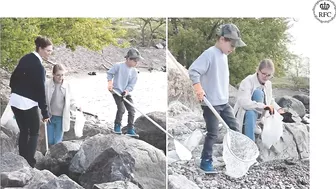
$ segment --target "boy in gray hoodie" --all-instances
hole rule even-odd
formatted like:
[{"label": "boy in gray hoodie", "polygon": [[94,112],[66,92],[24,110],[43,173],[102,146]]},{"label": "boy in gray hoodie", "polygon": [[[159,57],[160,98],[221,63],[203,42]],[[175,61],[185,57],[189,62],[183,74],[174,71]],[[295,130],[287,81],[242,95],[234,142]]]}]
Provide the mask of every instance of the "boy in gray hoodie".
[{"label": "boy in gray hoodie", "polygon": [[[192,81],[194,90],[196,92],[198,100],[202,102],[203,100],[204,96],[205,96],[227,124],[232,130],[238,131],[238,123],[233,113],[232,107],[228,104],[229,96],[229,76],[228,55],[235,50],[236,47],[242,47],[247,45],[241,40],[240,31],[236,25],[232,24],[223,24],[218,30],[216,44],[203,52],[192,64],[189,69],[189,76]],[[206,123],[207,133],[205,140],[201,158],[201,169],[210,173],[215,173],[212,163],[212,158],[213,146],[218,134],[219,122],[215,116],[207,106],[203,103],[202,103],[203,115]]]},{"label": "boy in gray hoodie", "polygon": [[[127,102],[123,101],[123,98],[126,98],[129,102],[133,103],[133,100],[130,94],[133,90],[136,83],[138,74],[135,67],[139,61],[143,59],[140,54],[138,50],[133,48],[128,51],[126,57],[125,55],[126,61],[123,63],[117,64],[112,67],[107,73],[108,86],[108,90],[112,92],[115,102],[117,106],[117,111],[114,123],[114,132],[121,135],[121,123],[123,115],[125,112],[125,107],[127,108],[128,114],[127,135],[134,137],[138,136],[135,131],[134,126],[134,120],[135,112],[134,107],[128,104]],[[121,97],[113,92],[112,89],[123,96]]]}]

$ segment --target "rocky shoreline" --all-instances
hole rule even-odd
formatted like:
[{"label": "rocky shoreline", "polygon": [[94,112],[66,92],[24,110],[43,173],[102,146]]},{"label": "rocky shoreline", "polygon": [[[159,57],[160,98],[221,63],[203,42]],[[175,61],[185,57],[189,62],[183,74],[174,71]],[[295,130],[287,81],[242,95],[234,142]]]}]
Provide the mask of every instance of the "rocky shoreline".
[{"label": "rocky shoreline", "polygon": [[[270,149],[266,149],[263,145],[259,135],[256,142],[260,152],[259,162],[251,167],[246,175],[241,178],[235,179],[225,175],[225,164],[223,160],[223,130],[220,129],[220,134],[214,145],[213,159],[215,168],[220,172],[216,175],[205,175],[203,171],[199,168],[201,151],[203,147],[204,138],[206,133],[205,124],[202,117],[195,113],[180,102],[172,102],[168,110],[169,115],[168,124],[168,131],[176,137],[176,139],[184,143],[193,132],[200,130],[203,134],[202,138],[196,146],[192,149],[193,159],[189,161],[180,161],[174,152],[175,148],[172,140],[169,140],[168,147],[168,168],[169,188],[172,189],[198,189],[196,188],[205,189],[209,188],[212,189],[218,188],[223,189],[273,189],[300,188],[305,189],[309,188],[309,125],[300,122],[284,124],[284,132],[281,140],[274,145]],[[186,185],[180,186],[179,183],[189,183]]]},{"label": "rocky shoreline", "polygon": [[[49,147],[49,152],[45,150],[44,124],[40,124],[40,131],[38,147],[35,157],[38,163],[33,170],[22,157],[18,155],[18,130],[13,128],[11,124],[2,125],[0,130],[1,148],[0,166],[1,188],[54,189],[62,188],[73,189],[103,189],[116,188],[139,189],[166,189],[166,183],[166,142],[161,140],[166,136],[161,131],[141,116],[135,120],[141,134],[139,140],[126,136],[113,134],[111,124],[95,119],[88,115],[83,131],[83,136],[79,138],[74,135],[74,123],[72,119],[70,131],[65,133],[63,142]],[[79,47],[74,53],[62,46],[56,48],[50,60],[56,63],[63,63],[71,76],[87,74],[91,72],[103,72],[107,70],[101,65],[110,66],[104,59],[113,63],[124,61],[124,57],[128,49],[123,49],[111,46],[104,49],[104,58],[101,54]],[[145,60],[144,68],[139,68],[140,71],[161,71],[160,68],[165,65],[165,49],[150,48],[138,48]],[[1,104],[5,107],[8,102],[10,92],[9,83],[10,73],[0,69]],[[165,129],[166,123],[166,112],[156,112],[152,111],[149,115],[161,126]],[[47,76],[51,76],[52,64],[45,64]],[[155,134],[159,137],[151,137],[144,131],[149,128]],[[156,68],[151,70],[147,68]]]},{"label": "rocky shoreline", "polygon": [[[167,154],[168,162],[168,184],[170,189],[259,189],[306,189],[310,188],[310,159],[309,139],[310,134],[309,107],[309,93],[297,91],[288,91],[288,89],[274,89],[273,94],[277,103],[287,111],[293,114],[291,123],[284,123],[283,128],[283,134],[279,141],[273,145],[270,149],[265,148],[262,143],[260,135],[256,135],[256,143],[259,149],[260,155],[257,160],[259,162],[251,166],[247,174],[241,178],[235,179],[225,175],[225,163],[223,160],[223,143],[224,133],[223,129],[219,128],[219,135],[213,147],[213,160],[214,166],[219,172],[219,174],[213,175],[205,175],[203,171],[199,168],[200,162],[200,158],[206,131],[205,124],[200,107],[193,92],[192,86],[189,80],[176,66],[168,57],[167,64],[169,68],[168,77],[168,118],[167,123],[168,131],[191,151],[193,156],[190,161],[181,161],[176,154],[174,144],[172,140],[168,140],[168,150]],[[233,107],[236,102],[237,88],[230,86],[230,96],[229,103]],[[197,135],[194,133],[201,133],[199,141],[196,136],[194,141],[190,143],[190,138]]]},{"label": "rocky shoreline", "polygon": [[[0,131],[1,143],[1,160],[0,164],[1,186],[4,188],[14,187],[19,188],[24,188],[57,189],[61,188],[74,189],[90,189],[94,188],[103,189],[108,189],[115,186],[119,188],[124,186],[128,189],[166,189],[166,163],[165,148],[161,149],[156,148],[158,141],[155,139],[149,139],[144,135],[137,139],[122,135],[118,135],[114,134],[109,126],[93,121],[87,121],[84,127],[83,136],[79,138],[75,136],[74,129],[74,123],[72,120],[70,131],[65,133],[63,142],[57,144],[49,147],[49,152],[45,151],[44,125],[41,124],[39,137],[38,150],[35,155],[37,162],[36,166],[33,170],[28,164],[27,161],[18,155],[18,148],[17,144],[18,136],[18,131],[11,130],[8,125],[2,126]],[[151,127],[153,132],[161,131],[153,125],[149,125],[143,117],[139,117],[136,121],[139,126],[144,126]],[[165,117],[156,116],[156,119],[163,128],[165,125]],[[164,112],[157,112],[149,115],[164,115]]]}]

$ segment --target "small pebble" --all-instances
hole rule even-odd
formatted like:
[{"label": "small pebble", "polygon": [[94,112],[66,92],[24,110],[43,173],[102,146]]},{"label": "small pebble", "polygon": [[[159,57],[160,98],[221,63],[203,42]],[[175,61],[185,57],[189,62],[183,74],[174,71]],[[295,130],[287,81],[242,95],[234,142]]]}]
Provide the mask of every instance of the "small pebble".
[{"label": "small pebble", "polygon": [[214,186],[218,185],[218,182],[215,180],[214,179],[211,183],[213,187]]},{"label": "small pebble", "polygon": [[197,185],[198,184],[201,184],[203,182],[201,177],[197,177],[196,180]]}]

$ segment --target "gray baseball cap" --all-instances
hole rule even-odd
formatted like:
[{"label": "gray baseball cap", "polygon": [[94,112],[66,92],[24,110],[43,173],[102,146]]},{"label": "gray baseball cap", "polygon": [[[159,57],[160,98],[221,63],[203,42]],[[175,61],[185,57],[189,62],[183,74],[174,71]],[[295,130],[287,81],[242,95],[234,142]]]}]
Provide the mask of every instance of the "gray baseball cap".
[{"label": "gray baseball cap", "polygon": [[135,48],[131,48],[127,53],[125,57],[125,58],[136,59],[137,61],[145,59],[140,55],[140,54],[138,50]]},{"label": "gray baseball cap", "polygon": [[247,46],[242,40],[240,31],[236,25],[232,24],[225,24],[223,25],[222,25],[218,28],[217,33],[218,36],[222,36],[226,38],[228,38],[232,40],[234,46],[237,47],[242,47]]}]

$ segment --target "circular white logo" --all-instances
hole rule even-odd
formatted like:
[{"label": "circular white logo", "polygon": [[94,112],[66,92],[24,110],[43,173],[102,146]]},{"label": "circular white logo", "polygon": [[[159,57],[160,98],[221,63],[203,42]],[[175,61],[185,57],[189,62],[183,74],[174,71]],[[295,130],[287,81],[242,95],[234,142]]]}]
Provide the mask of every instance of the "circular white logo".
[{"label": "circular white logo", "polygon": [[330,0],[319,0],[314,6],[313,10],[315,18],[321,22],[322,23],[328,23],[334,19],[336,15],[336,6],[334,2]]}]

